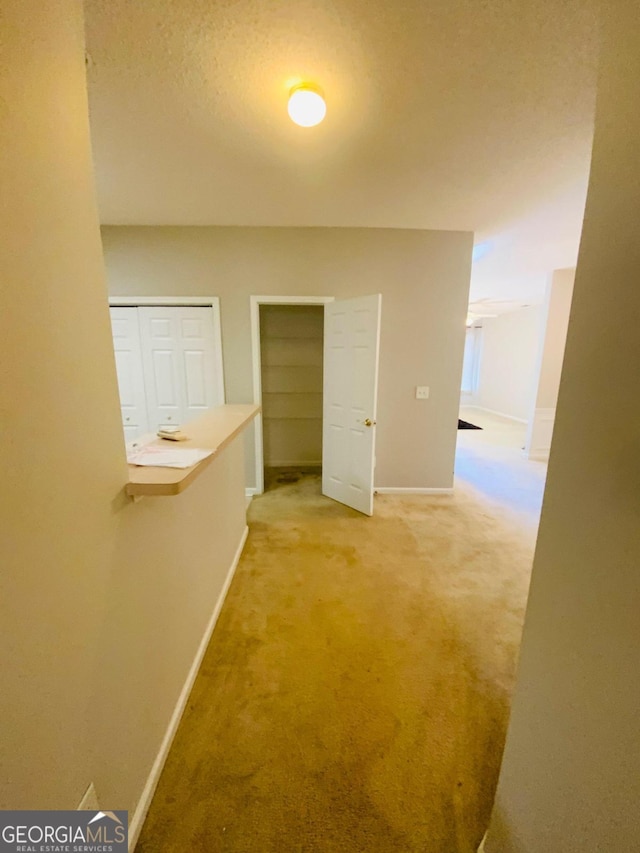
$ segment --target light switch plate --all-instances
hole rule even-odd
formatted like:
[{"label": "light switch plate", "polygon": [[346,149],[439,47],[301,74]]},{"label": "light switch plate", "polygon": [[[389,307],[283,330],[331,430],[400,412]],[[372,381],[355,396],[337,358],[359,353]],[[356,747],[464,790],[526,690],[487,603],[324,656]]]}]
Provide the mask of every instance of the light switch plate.
[{"label": "light switch plate", "polygon": [[429,386],[416,386],[416,390],[415,395],[416,399],[421,400],[425,400],[429,398]]}]

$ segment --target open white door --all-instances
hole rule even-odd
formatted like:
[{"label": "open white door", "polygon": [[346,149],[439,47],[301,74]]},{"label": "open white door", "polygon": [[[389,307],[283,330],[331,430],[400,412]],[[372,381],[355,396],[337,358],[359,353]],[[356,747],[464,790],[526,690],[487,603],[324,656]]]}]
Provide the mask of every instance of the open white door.
[{"label": "open white door", "polygon": [[331,302],[325,306],[324,340],[323,439],[323,494],[368,515],[373,515],[373,491],[380,326],[381,294]]}]

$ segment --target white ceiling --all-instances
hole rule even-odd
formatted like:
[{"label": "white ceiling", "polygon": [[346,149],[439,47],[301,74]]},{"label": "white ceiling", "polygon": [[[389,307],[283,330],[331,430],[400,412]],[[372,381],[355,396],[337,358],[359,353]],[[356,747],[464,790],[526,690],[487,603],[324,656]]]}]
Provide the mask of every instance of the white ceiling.
[{"label": "white ceiling", "polygon": [[[107,224],[173,224],[350,226],[474,230],[477,248],[471,299],[539,300],[546,273],[575,263],[587,182],[594,108],[596,45],[594,16],[586,0],[294,0],[85,0],[91,122],[101,218]],[[291,124],[285,107],[290,86],[307,79],[324,88],[328,109],[325,123],[306,130]]]}]

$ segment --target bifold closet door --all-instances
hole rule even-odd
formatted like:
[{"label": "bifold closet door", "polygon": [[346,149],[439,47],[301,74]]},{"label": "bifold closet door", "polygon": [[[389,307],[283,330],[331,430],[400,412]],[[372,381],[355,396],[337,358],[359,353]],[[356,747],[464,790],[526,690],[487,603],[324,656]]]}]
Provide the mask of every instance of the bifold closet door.
[{"label": "bifold closet door", "polygon": [[137,307],[112,307],[110,311],[123,426],[125,436],[125,440],[129,441],[148,431],[147,409],[141,345]]},{"label": "bifold closet door", "polygon": [[216,368],[213,317],[212,309],[201,307],[159,307],[138,307],[138,312],[147,398],[147,408],[150,428],[155,431],[160,427],[187,422],[211,407],[223,403],[223,389]]}]

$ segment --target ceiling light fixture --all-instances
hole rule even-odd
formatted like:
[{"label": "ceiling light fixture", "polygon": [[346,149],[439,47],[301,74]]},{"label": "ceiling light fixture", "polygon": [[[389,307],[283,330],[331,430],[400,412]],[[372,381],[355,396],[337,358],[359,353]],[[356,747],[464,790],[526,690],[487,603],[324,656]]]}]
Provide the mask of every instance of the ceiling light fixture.
[{"label": "ceiling light fixture", "polygon": [[320,123],[326,115],[326,105],[321,90],[316,86],[306,83],[295,87],[291,90],[288,103],[288,113],[293,122],[303,127],[311,127]]}]

